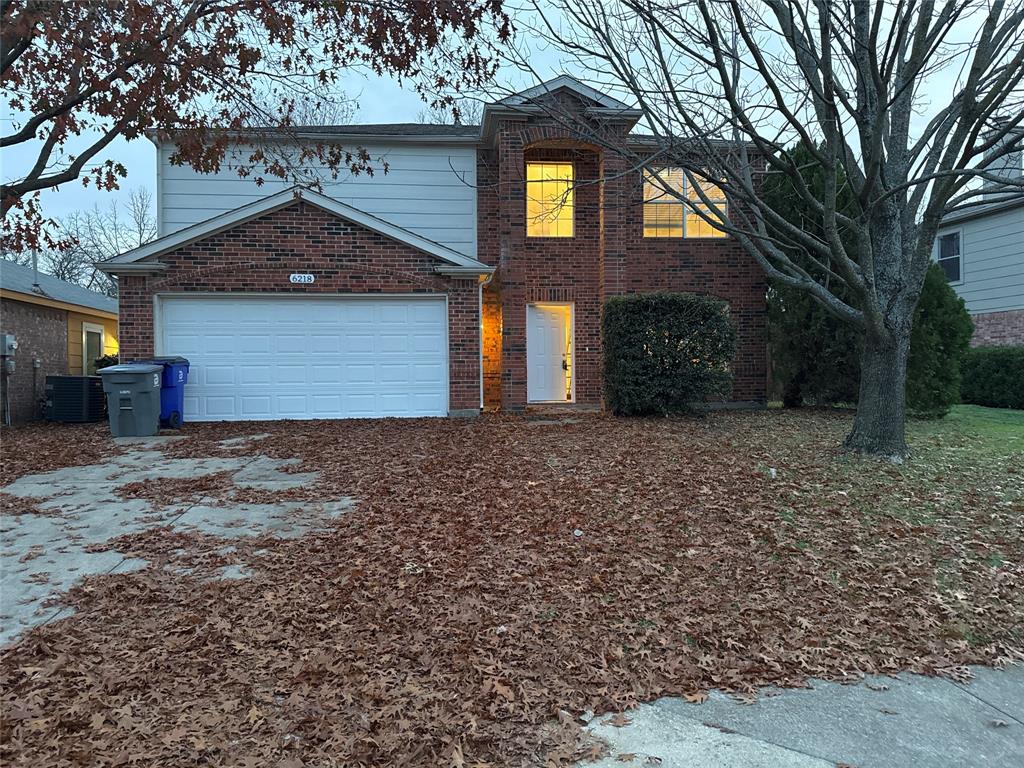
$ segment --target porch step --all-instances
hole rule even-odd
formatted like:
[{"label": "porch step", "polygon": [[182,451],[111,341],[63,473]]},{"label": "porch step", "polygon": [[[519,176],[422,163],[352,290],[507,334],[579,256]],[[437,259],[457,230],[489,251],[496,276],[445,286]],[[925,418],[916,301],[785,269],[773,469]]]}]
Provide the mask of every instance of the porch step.
[{"label": "porch step", "polygon": [[593,404],[565,403],[545,403],[543,404],[530,404],[526,406],[524,413],[527,418],[556,418],[574,414],[593,414],[600,413],[602,409],[599,405]]}]

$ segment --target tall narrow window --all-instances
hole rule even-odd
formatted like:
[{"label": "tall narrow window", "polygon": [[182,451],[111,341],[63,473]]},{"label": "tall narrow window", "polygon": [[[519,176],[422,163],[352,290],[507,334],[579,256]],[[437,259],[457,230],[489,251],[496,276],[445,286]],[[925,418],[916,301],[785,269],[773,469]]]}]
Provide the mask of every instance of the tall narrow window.
[{"label": "tall narrow window", "polygon": [[526,165],[527,177],[526,224],[528,237],[553,237],[568,238],[574,236],[574,210],[573,165],[569,163],[549,163],[531,162]]},{"label": "tall narrow window", "polygon": [[683,237],[684,214],[682,202],[672,191],[680,196],[684,194],[684,176],[681,168],[666,168],[658,171],[656,175],[648,171],[644,171],[644,196],[643,219],[645,237]]},{"label": "tall narrow window", "polygon": [[962,278],[961,251],[961,236],[959,231],[947,234],[941,235],[938,242],[938,264],[943,270],[949,282],[960,282]]},{"label": "tall narrow window", "polygon": [[727,202],[724,194],[717,184],[708,180],[700,181],[700,191],[688,182],[681,168],[670,167],[657,170],[657,175],[645,170],[643,216],[645,237],[673,237],[700,238],[727,237],[726,233],[707,220],[721,221],[721,215],[727,213]]}]

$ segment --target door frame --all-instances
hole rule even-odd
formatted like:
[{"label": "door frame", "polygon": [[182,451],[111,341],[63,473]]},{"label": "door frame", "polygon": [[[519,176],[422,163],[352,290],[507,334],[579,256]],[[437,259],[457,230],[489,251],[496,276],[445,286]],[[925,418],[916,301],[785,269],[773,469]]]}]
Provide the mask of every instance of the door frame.
[{"label": "door frame", "polygon": [[528,302],[525,309],[526,319],[526,362],[526,379],[527,393],[529,389],[529,356],[528,333],[529,312],[531,307],[568,307],[569,323],[570,351],[569,357],[570,399],[548,400],[530,400],[527,395],[527,404],[563,404],[576,402],[576,355],[575,332],[575,302],[539,301],[537,302]]},{"label": "door frame", "polygon": [[400,299],[412,301],[443,300],[445,320],[444,325],[444,368],[447,380],[443,409],[447,416],[451,414],[452,369],[450,300],[448,294],[443,292],[419,293],[390,292],[386,293],[355,293],[333,292],[314,293],[258,291],[249,291],[236,293],[220,291],[161,291],[153,294],[153,336],[154,356],[168,355],[165,337],[164,311],[168,300],[183,299],[210,299],[226,301],[240,300],[279,299],[294,301],[305,300],[326,301],[373,301],[385,299]]},{"label": "door frame", "polygon": [[91,332],[100,334],[100,343],[99,356],[102,357],[104,353],[105,343],[105,329],[103,325],[83,321],[81,330],[82,336],[82,375],[89,375],[88,370],[87,334]]}]

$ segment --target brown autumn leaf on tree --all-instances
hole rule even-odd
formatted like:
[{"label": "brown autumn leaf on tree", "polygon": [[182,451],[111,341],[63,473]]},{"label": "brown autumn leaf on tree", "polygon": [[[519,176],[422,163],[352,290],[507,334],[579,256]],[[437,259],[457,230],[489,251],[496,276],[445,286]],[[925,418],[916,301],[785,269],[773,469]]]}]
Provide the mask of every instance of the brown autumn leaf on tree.
[{"label": "brown autumn leaf on tree", "polygon": [[0,139],[0,147],[26,153],[33,160],[24,176],[4,181],[1,190],[5,245],[12,250],[60,244],[45,230],[39,192],[74,180],[106,190],[116,189],[128,171],[119,161],[101,155],[115,138],[134,139],[148,132],[173,133],[179,144],[172,160],[208,173],[220,169],[233,143],[241,140],[245,149],[230,159],[241,176],[286,178],[311,163],[329,171],[373,172],[374,162],[363,149],[321,141],[295,141],[294,120],[308,105],[336,102],[339,77],[353,71],[387,74],[414,83],[421,94],[455,91],[488,79],[496,67],[489,43],[507,38],[510,26],[498,0],[394,0],[390,2],[323,2],[319,0],[104,0],[96,2],[40,2],[36,0],[4,0],[0,5],[0,79],[13,121]]}]

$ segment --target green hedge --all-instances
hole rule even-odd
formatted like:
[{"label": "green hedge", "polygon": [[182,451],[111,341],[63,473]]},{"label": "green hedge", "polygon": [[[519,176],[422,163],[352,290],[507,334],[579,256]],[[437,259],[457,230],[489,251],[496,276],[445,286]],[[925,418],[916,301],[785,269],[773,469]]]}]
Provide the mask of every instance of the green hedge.
[{"label": "green hedge", "polygon": [[695,404],[713,396],[728,397],[732,386],[732,375],[729,367],[735,351],[736,331],[729,317],[728,304],[712,297],[671,293],[660,293],[613,297],[605,303],[603,318],[605,396],[610,411],[622,415],[662,414],[687,411]]},{"label": "green hedge", "polygon": [[1024,409],[1024,347],[983,346],[970,349],[962,361],[961,402],[985,406]]}]

